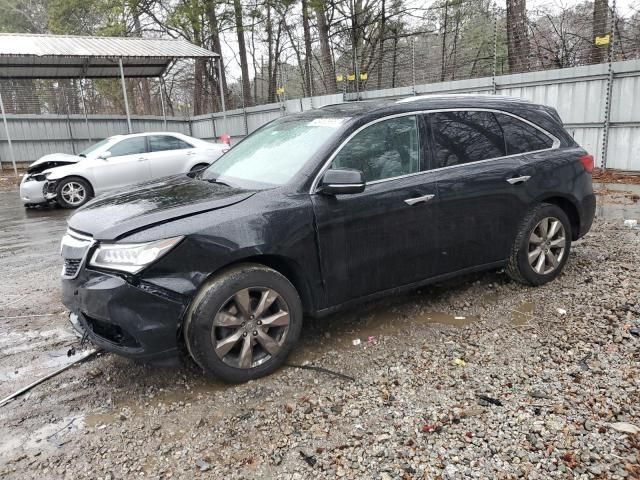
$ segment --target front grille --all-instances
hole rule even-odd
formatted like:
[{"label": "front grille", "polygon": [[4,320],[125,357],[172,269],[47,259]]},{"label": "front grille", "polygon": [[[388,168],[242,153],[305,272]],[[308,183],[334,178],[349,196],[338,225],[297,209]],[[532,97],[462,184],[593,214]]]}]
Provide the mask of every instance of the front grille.
[{"label": "front grille", "polygon": [[83,259],[65,259],[64,261],[63,276],[70,277],[75,277],[77,274]]},{"label": "front grille", "polygon": [[62,273],[63,278],[71,279],[76,277],[93,243],[93,238],[68,230],[64,236],[61,243],[61,252],[64,262]]}]

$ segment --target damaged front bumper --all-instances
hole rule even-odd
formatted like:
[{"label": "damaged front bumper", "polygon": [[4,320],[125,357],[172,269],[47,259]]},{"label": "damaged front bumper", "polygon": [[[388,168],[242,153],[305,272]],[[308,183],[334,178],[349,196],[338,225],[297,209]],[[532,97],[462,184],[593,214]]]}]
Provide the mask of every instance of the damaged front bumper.
[{"label": "damaged front bumper", "polygon": [[106,350],[126,357],[164,365],[176,364],[179,356],[178,342],[180,325],[188,306],[188,301],[179,295],[151,284],[137,281],[135,285],[125,278],[117,275],[82,268],[76,278],[62,278],[62,291],[63,303],[71,312],[70,319],[92,342]]},{"label": "damaged front bumper", "polygon": [[39,181],[31,177],[27,173],[20,184],[20,198],[24,205],[35,205],[47,203],[49,202],[45,195],[45,190],[46,180]]}]

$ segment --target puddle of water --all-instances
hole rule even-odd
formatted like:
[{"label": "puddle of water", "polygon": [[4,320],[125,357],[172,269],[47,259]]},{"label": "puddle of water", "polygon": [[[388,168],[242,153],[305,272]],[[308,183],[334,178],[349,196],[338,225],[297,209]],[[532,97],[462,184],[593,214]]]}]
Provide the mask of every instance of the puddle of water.
[{"label": "puddle of water", "polygon": [[516,325],[523,325],[529,322],[533,316],[533,312],[535,308],[535,304],[531,302],[523,302],[517,309],[512,311],[512,323]]},{"label": "puddle of water", "polygon": [[[416,313],[405,313],[389,307],[384,307],[367,312],[362,317],[352,312],[339,313],[320,320],[316,320],[317,324],[311,325],[305,329],[308,333],[299,346],[292,353],[289,360],[292,363],[302,363],[313,360],[330,351],[344,351],[365,348],[377,342],[380,337],[386,336],[402,338],[406,330],[421,326],[438,324],[461,328],[478,320],[478,316],[470,315],[453,315],[442,312],[421,311]],[[354,340],[359,343],[353,344]]]}]

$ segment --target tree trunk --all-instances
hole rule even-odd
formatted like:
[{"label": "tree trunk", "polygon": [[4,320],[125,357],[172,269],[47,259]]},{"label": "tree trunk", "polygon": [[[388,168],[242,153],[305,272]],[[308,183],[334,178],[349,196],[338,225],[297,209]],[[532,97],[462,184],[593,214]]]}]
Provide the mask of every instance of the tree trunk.
[{"label": "tree trunk", "polygon": [[596,45],[595,42],[596,37],[601,37],[609,33],[608,18],[608,0],[594,0],[592,31],[591,58],[591,63],[601,63],[605,62],[606,56],[609,46],[610,45]]},{"label": "tree trunk", "polygon": [[507,32],[508,54],[509,73],[514,73],[527,71],[529,67],[529,61],[530,49],[526,13],[526,0],[507,0]]},{"label": "tree trunk", "polygon": [[446,0],[445,3],[444,17],[443,26],[442,40],[441,53],[441,76],[440,80],[443,81],[445,80],[445,73],[446,69],[445,65],[446,53],[446,44],[448,16],[448,4],[449,6],[448,0]]},{"label": "tree trunk", "polygon": [[242,76],[242,86],[243,102],[245,107],[253,105],[252,104],[249,75],[244,30],[242,8],[240,0],[234,0],[234,9],[239,52]]},{"label": "tree trunk", "polygon": [[386,19],[385,0],[382,0],[381,9],[380,29],[379,44],[378,61],[377,84],[377,88],[382,89],[383,68],[384,58],[384,40],[386,24]]},{"label": "tree trunk", "polygon": [[329,38],[329,28],[326,17],[325,10],[325,6],[323,2],[318,2],[315,11],[316,13],[321,53],[320,60],[323,76],[323,81],[326,94],[332,94],[337,92],[335,72],[334,65],[332,59]]},{"label": "tree trunk", "polygon": [[302,6],[302,18],[304,38],[305,51],[304,72],[306,95],[311,96],[313,95],[312,86],[312,73],[311,69],[312,51],[310,30],[309,23],[309,16],[307,0],[301,0]]},{"label": "tree trunk", "polygon": [[[222,82],[222,88],[226,100],[227,92],[227,86],[225,68],[221,48],[220,34],[217,16],[215,9],[216,3],[214,0],[208,2],[206,11],[209,22],[209,26],[211,31],[211,37],[213,49],[214,52],[221,56],[215,62],[221,62],[219,71],[216,64],[214,67],[216,71],[215,75],[217,78],[217,72],[221,71],[221,79],[217,80]],[[214,98],[219,95],[219,84],[217,90],[214,94]],[[220,103],[219,107],[221,110],[221,101],[219,100]]]},{"label": "tree trunk", "polygon": [[206,72],[206,59],[198,58],[195,63],[194,80],[193,109],[194,115],[200,115],[204,113],[204,82],[203,82]]},{"label": "tree trunk", "polygon": [[[143,114],[150,115],[154,113],[151,110],[151,96],[149,83],[148,79],[144,78],[140,80],[140,85],[143,107]],[[142,37],[142,29],[140,19],[140,13],[136,8],[133,13],[134,26],[135,30],[135,36]]]}]

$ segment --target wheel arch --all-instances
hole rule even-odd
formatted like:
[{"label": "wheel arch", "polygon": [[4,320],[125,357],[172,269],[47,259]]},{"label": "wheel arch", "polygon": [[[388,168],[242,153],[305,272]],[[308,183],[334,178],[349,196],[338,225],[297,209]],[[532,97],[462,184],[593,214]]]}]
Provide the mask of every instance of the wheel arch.
[{"label": "wheel arch", "polygon": [[304,313],[313,314],[317,309],[317,300],[314,296],[307,277],[304,272],[304,269],[294,260],[285,256],[270,254],[257,254],[237,259],[211,273],[199,288],[206,284],[210,279],[219,275],[242,264],[254,264],[264,266],[273,269],[285,277],[294,286],[300,297]]},{"label": "wheel arch", "polygon": [[540,203],[549,203],[557,206],[563,210],[569,219],[571,226],[572,240],[574,241],[579,238],[580,226],[580,218],[579,211],[575,203],[571,199],[561,196],[552,196],[547,198],[542,199]]}]

